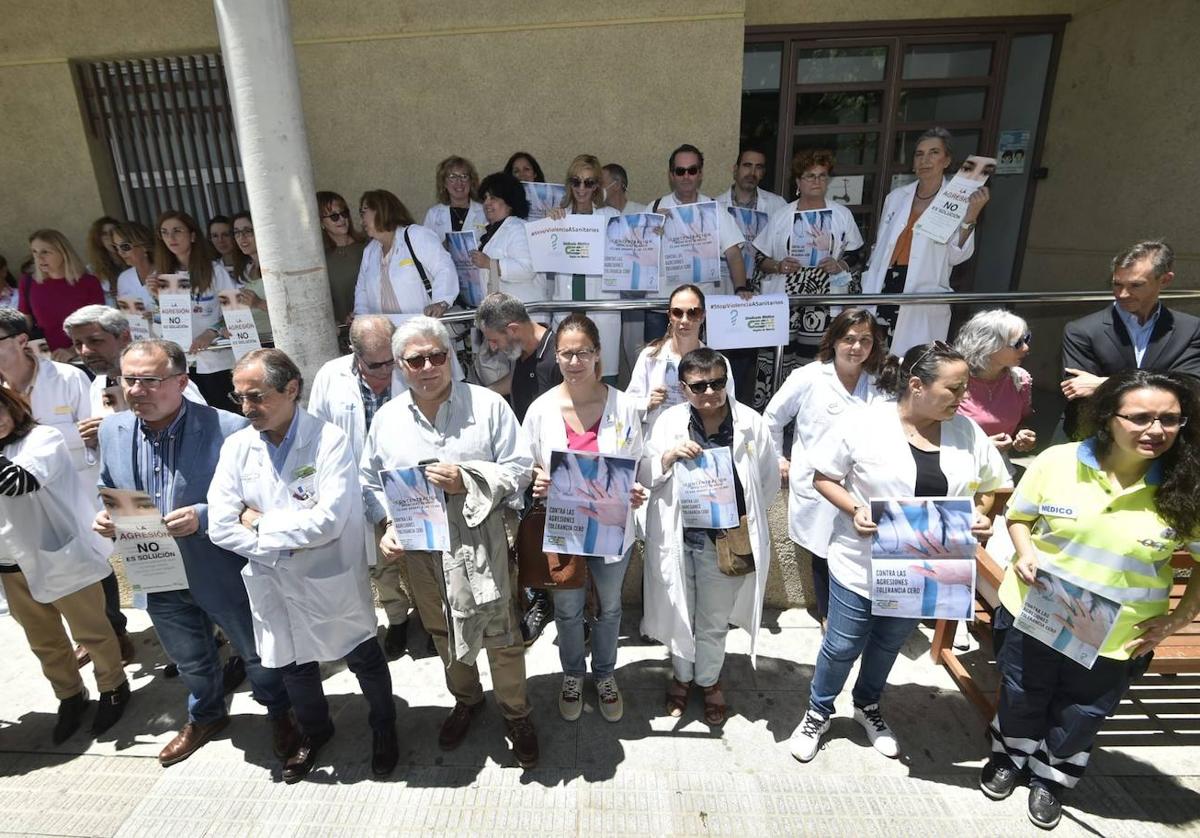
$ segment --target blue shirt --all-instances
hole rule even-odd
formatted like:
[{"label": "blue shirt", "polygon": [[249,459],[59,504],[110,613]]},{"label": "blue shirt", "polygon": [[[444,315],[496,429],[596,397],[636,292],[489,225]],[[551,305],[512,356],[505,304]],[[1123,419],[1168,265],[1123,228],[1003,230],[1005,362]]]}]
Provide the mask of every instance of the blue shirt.
[{"label": "blue shirt", "polygon": [[172,504],[174,473],[176,466],[180,433],[188,408],[188,402],[185,398],[175,419],[164,430],[147,429],[139,418],[136,422],[134,440],[134,474],[138,482],[138,489],[147,493],[160,512],[164,516],[174,509]]},{"label": "blue shirt", "polygon": [[291,448],[294,443],[298,425],[297,418],[300,409],[298,403],[288,430],[281,442],[277,447],[270,441],[267,432],[260,432],[260,437],[266,445],[272,465],[277,475],[282,477],[285,463]]},{"label": "blue shirt", "polygon": [[1150,341],[1151,334],[1161,311],[1161,304],[1157,305],[1152,315],[1146,319],[1145,324],[1139,324],[1136,317],[1128,312],[1119,305],[1114,303],[1114,308],[1119,318],[1129,333],[1135,356],[1136,365],[1140,368]]}]

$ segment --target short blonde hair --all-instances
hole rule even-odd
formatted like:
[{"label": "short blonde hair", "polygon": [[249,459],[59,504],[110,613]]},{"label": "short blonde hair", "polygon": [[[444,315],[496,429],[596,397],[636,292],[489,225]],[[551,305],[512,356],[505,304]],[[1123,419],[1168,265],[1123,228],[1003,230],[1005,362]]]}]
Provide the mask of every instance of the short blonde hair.
[{"label": "short blonde hair", "polygon": [[[29,242],[32,246],[34,241],[40,241],[48,245],[62,257],[64,264],[64,276],[68,283],[73,285],[87,272],[84,263],[65,236],[57,230],[51,229],[40,229],[30,235]],[[39,284],[46,279],[34,259],[34,278]]]},{"label": "short blonde hair", "polygon": [[592,197],[593,208],[598,208],[604,205],[603,193],[598,184],[602,168],[597,156],[582,153],[574,158],[568,168],[564,181],[566,188],[562,208],[571,208],[573,204],[573,197],[569,181],[573,177],[582,177],[581,172],[588,169],[593,172],[593,176],[597,181],[597,187],[594,191]]}]

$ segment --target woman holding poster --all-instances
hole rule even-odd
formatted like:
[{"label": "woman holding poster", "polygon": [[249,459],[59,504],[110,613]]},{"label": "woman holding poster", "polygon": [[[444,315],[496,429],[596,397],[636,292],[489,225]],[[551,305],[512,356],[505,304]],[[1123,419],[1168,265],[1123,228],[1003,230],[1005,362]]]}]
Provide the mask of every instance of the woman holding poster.
[{"label": "woman holding poster", "polygon": [[529,202],[521,183],[512,175],[505,173],[493,173],[485,178],[479,189],[487,224],[484,234],[480,239],[480,250],[470,252],[470,258],[475,267],[489,271],[488,292],[502,291],[526,303],[544,301],[547,297],[545,276],[534,272],[524,223],[529,211]]},{"label": "woman holding poster", "polygon": [[[920,135],[914,152],[913,165],[916,180],[891,191],[885,199],[875,245],[862,284],[863,293],[923,293],[950,292],[951,268],[971,258],[975,248],[974,230],[979,215],[989,198],[988,188],[982,185],[970,197],[966,214],[957,233],[943,244],[914,231],[914,226],[946,186],[945,174],[952,162],[951,136],[944,128],[932,128]],[[891,305],[878,307],[878,316],[885,325],[889,344],[893,352],[902,354],[915,344],[947,339],[951,306],[910,306],[903,308]]]},{"label": "woman holding poster", "polygon": [[[703,691],[704,721],[716,727],[724,724],[729,711],[720,682],[730,624],[742,627],[750,634],[753,665],[772,550],[766,514],[780,487],[778,460],[766,422],[758,413],[728,397],[729,365],[718,352],[702,346],[686,354],[679,363],[679,378],[687,400],[665,411],[655,425],[647,446],[647,464],[652,487],[646,519],[643,632],[667,645],[671,653],[672,675],[666,694],[667,714],[676,718],[685,714],[693,684]],[[727,449],[732,453],[738,526],[728,531],[685,526],[676,466],[711,449]]]},{"label": "woman holding poster", "polygon": [[[590,318],[575,312],[558,326],[555,348],[563,382],[539,397],[530,407],[522,423],[532,447],[534,463],[533,497],[546,498],[551,482],[551,452],[574,451],[616,455],[636,459],[642,456],[643,440],[640,414],[633,399],[602,381],[601,335]],[[624,704],[614,676],[621,616],[621,589],[634,539],[633,510],[645,502],[645,489],[635,483],[629,497],[631,509],[626,517],[619,555],[587,558],[589,575],[595,580],[600,614],[591,631],[592,673],[595,679],[601,714],[611,723],[621,720]],[[559,700],[560,714],[568,721],[578,720],[583,710],[582,688],[587,669],[584,632],[586,588],[552,590],[559,641],[559,653],[564,675]]]},{"label": "woman holding poster", "polygon": [[128,311],[129,303],[122,311],[131,317],[140,316],[145,317],[157,311],[157,302],[146,286],[150,277],[154,272],[153,256],[155,247],[154,233],[138,222],[125,222],[118,225],[113,234],[113,241],[122,259],[128,267],[119,276],[117,282],[118,309],[122,300],[139,300],[142,304],[140,311]]},{"label": "woman holding poster", "polygon": [[[1146,671],[1154,649],[1168,637],[1188,626],[1200,611],[1200,575],[1193,570],[1183,597],[1172,611],[1168,597],[1173,583],[1171,555],[1182,548],[1200,562],[1200,421],[1200,402],[1187,377],[1136,370],[1110,377],[1090,398],[1084,427],[1091,435],[1082,442],[1055,446],[1042,453],[1028,469],[1009,502],[1007,516],[1016,558],[1005,575],[993,624],[997,664],[1002,678],[997,714],[990,727],[992,754],[980,777],[981,789],[992,800],[1008,797],[1025,771],[1029,776],[1028,816],[1040,828],[1054,828],[1061,816],[1061,795],[1082,778],[1100,726],[1116,708],[1130,683]],[[1025,603],[1035,598],[1031,586],[1061,591],[1051,605],[1061,604],[1063,609],[1031,614]],[[1089,668],[1061,651],[1063,628],[1072,636],[1071,646],[1086,645],[1099,652]],[[1106,611],[1106,601],[1120,604],[1114,622]]]},{"label": "woman holding poster", "polygon": [[917,624],[918,619],[873,615],[870,577],[872,542],[879,528],[871,515],[871,499],[974,496],[975,514],[971,530],[979,539],[988,535],[992,527],[986,515],[995,490],[1010,484],[1004,462],[990,440],[974,422],[956,412],[967,388],[968,363],[948,345],[940,342],[912,347],[901,362],[891,355],[876,379],[877,388],[897,401],[877,401],[836,424],[809,450],[815,490],[838,510],[828,548],[830,583],[828,623],[811,683],[809,709],[789,741],[792,755],[802,763],[813,760],[829,727],[834,705],[857,659],[862,661],[853,693],[854,719],[862,726],[875,749],[889,757],[899,756],[899,746],[879,711],[883,688],[900,648]]},{"label": "woman holding poster", "polygon": [[482,204],[476,198],[480,180],[477,170],[468,159],[453,155],[439,162],[435,175],[435,184],[438,202],[428,210],[422,224],[435,232],[444,242],[449,232],[474,232],[478,237],[483,235],[487,225]]},{"label": "woman holding poster", "polygon": [[237,302],[250,310],[258,335],[260,347],[273,347],[273,338],[261,268],[259,261],[253,223],[250,213],[243,210],[232,217],[233,236],[237,247],[234,258],[236,270],[235,276],[240,285],[237,294]]}]

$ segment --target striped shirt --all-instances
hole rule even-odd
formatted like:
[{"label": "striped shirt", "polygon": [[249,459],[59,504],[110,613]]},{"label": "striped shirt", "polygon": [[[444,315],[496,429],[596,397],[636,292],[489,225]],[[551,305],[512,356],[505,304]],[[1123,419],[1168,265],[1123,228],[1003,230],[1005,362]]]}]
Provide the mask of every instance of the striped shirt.
[{"label": "striped shirt", "polygon": [[[1154,463],[1143,479],[1123,488],[1113,485],[1097,460],[1094,438],[1078,443],[1054,446],[1037,457],[1013,493],[1006,515],[1008,520],[1029,523],[1039,566],[1071,583],[1122,603],[1116,623],[1100,654],[1111,659],[1128,659],[1130,653],[1122,647],[1141,634],[1134,626],[1145,619],[1167,613],[1174,574],[1170,563],[1173,552],[1183,547],[1200,562],[1200,543],[1175,532],[1157,512],[1155,498],[1161,478],[1161,462]],[[1015,616],[1020,612],[1028,588],[1009,567],[1000,590],[1001,603]]]},{"label": "striped shirt", "polygon": [[390,384],[380,393],[376,393],[364,380],[361,375],[355,375],[358,382],[364,410],[365,431],[369,431],[375,414],[379,409],[391,399],[391,388]]},{"label": "striped shirt", "polygon": [[178,442],[189,403],[185,398],[175,419],[165,429],[153,430],[145,427],[139,418],[136,422],[134,433],[134,472],[138,490],[146,492],[162,515],[166,515],[174,509],[172,503],[174,480],[179,448]]}]

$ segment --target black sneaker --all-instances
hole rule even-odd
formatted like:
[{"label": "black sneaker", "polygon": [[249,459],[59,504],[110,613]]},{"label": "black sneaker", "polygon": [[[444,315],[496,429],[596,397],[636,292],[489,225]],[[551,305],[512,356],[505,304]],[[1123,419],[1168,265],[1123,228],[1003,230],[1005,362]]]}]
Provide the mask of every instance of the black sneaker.
[{"label": "black sneaker", "polygon": [[103,734],[117,722],[122,716],[130,699],[130,688],[127,680],[114,690],[102,692],[98,700],[99,705],[91,727],[91,734],[96,735]]},{"label": "black sneaker", "polygon": [[79,693],[60,701],[58,711],[57,719],[52,736],[53,744],[57,745],[61,744],[71,737],[79,728],[88,703],[88,691],[84,689]]},{"label": "black sneaker", "polygon": [[980,788],[986,796],[993,800],[1002,800],[1011,795],[1019,780],[1020,772],[1007,758],[992,757],[983,767],[980,777]]},{"label": "black sneaker", "polygon": [[536,590],[533,593],[532,602],[521,620],[521,632],[525,645],[530,645],[536,641],[553,617],[553,610],[549,595],[546,591]]},{"label": "black sneaker", "polygon": [[402,623],[389,625],[385,631],[383,643],[383,651],[388,660],[396,660],[403,656],[407,650],[408,623],[406,621]]},{"label": "black sneaker", "polygon": [[535,767],[539,758],[539,747],[536,732],[530,719],[526,717],[520,719],[506,720],[507,735],[512,745],[512,754],[522,769],[530,769]]},{"label": "black sneaker", "polygon": [[1028,801],[1028,818],[1035,826],[1047,830],[1055,829],[1061,818],[1061,803],[1056,793],[1043,782],[1035,782],[1030,785]]}]

